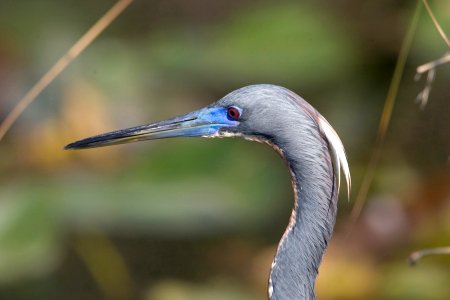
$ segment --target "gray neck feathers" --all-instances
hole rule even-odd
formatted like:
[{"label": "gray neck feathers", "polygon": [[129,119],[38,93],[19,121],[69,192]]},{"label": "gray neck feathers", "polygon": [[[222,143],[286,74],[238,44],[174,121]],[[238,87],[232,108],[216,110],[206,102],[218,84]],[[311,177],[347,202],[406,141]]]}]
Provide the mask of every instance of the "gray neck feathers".
[{"label": "gray neck feathers", "polygon": [[290,122],[298,122],[299,119],[303,122],[309,122],[308,126],[294,126],[288,121],[285,130],[281,130],[282,134],[270,141],[279,149],[286,160],[291,173],[295,197],[294,206],[289,224],[281,240],[273,262],[269,282],[269,298],[273,300],[296,299],[315,299],[314,285],[322,257],[328,242],[331,237],[335,222],[337,207],[337,184],[333,169],[328,143],[320,132],[317,120],[318,112],[301,110],[302,118],[293,118]]}]

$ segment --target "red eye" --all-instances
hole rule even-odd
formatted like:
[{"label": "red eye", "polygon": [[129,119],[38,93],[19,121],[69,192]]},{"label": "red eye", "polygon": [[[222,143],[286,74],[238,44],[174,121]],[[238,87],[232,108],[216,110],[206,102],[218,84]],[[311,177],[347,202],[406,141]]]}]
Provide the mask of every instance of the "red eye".
[{"label": "red eye", "polygon": [[229,107],[227,110],[227,115],[229,119],[234,120],[238,120],[240,117],[240,112],[238,108],[234,107]]}]

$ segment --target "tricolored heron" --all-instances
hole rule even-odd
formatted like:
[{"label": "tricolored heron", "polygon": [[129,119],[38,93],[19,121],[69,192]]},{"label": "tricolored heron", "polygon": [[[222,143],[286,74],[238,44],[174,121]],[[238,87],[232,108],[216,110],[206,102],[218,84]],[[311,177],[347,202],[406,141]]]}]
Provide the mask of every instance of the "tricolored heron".
[{"label": "tricolored heron", "polygon": [[318,272],[318,268],[327,244],[331,237],[336,217],[341,168],[345,176],[349,193],[350,187],[350,174],[343,145],[337,134],[328,122],[309,103],[293,92],[282,87],[264,84],[247,86],[230,93],[218,101],[202,109],[168,120],[116,131],[87,138],[67,145],[65,149],[79,149],[106,146],[137,141],[183,136],[194,137],[239,137],[268,144],[277,151],[286,162],[291,175],[295,198],[292,212],[289,223],[279,243],[270,271],[268,290],[269,299],[315,299],[314,285]]}]

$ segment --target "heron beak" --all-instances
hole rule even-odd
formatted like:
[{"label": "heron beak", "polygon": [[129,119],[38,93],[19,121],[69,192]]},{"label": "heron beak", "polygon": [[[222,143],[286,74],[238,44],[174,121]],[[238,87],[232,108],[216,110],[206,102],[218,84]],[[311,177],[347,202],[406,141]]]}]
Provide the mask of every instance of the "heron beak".
[{"label": "heron beak", "polygon": [[82,149],[100,147],[139,141],[159,139],[175,137],[196,137],[200,136],[205,137],[212,136],[224,127],[238,126],[239,122],[230,120],[227,117],[226,109],[223,107],[207,107],[178,117],[163,121],[120,130],[99,135],[80,140],[66,145],[64,149]]}]

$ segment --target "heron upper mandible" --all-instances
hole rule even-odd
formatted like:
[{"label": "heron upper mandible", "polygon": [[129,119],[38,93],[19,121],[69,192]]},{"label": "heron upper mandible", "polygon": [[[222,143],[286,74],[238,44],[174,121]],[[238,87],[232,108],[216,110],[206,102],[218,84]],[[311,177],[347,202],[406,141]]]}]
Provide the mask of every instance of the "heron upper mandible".
[{"label": "heron upper mandible", "polygon": [[344,148],[337,134],[328,122],[309,103],[293,92],[283,87],[265,84],[244,87],[232,92],[216,102],[202,109],[168,120],[116,131],[87,138],[67,145],[65,149],[79,149],[106,146],[137,141],[183,136],[192,137],[238,137],[267,144],[276,150],[286,162],[291,175],[295,198],[292,213],[287,227],[280,241],[272,264],[268,282],[268,297],[272,300],[315,299],[314,286],[322,256],[332,235],[336,217],[341,168],[346,178],[348,193],[350,189],[350,174]]}]

